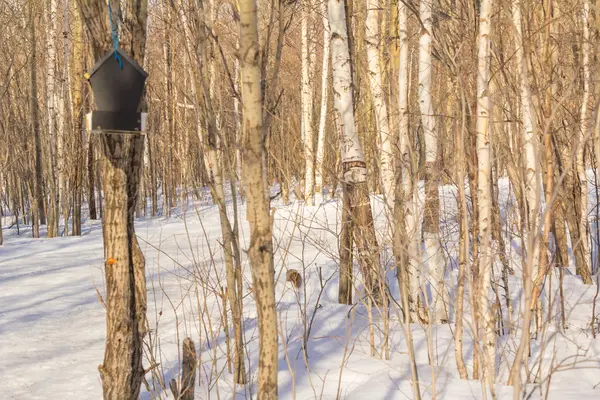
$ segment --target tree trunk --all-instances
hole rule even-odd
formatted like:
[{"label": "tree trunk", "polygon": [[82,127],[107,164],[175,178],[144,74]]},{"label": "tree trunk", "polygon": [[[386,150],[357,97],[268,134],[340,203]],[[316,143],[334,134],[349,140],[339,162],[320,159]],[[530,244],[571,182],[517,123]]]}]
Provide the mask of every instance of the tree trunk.
[{"label": "tree trunk", "polygon": [[265,166],[266,149],[263,122],[263,97],[261,87],[261,73],[259,63],[258,21],[256,0],[239,0],[240,19],[239,23],[240,35],[240,50],[243,93],[242,109],[245,145],[243,150],[245,191],[247,195],[247,219],[250,225],[251,237],[248,252],[251,267],[253,284],[258,314],[259,346],[258,397],[262,399],[276,399],[278,391],[277,384],[278,360],[277,318],[275,306],[273,244],[271,220],[269,210],[269,193],[266,185],[267,173]]},{"label": "tree trunk", "polygon": [[529,48],[522,30],[522,5],[521,0],[515,0],[512,5],[512,16],[516,31],[517,46],[516,57],[522,107],[523,133],[525,152],[525,195],[528,213],[527,236],[527,259],[523,266],[524,296],[525,302],[523,322],[523,330],[514,363],[509,374],[508,385],[513,385],[518,392],[520,388],[520,365],[528,356],[528,352],[530,336],[530,327],[532,316],[530,304],[533,296],[533,284],[537,279],[539,272],[540,247],[538,238],[540,225],[539,214],[541,180],[539,166],[539,147],[534,125],[534,111],[531,90],[529,84],[527,60],[525,49]]},{"label": "tree trunk", "polygon": [[[234,71],[234,87],[236,91],[236,95],[234,98],[234,108],[236,132],[235,141],[235,165],[236,181],[238,193],[243,200],[243,191],[242,178],[243,170],[242,166],[243,162],[242,157],[242,146],[244,142],[243,135],[241,114],[240,107],[240,98],[242,95],[240,81],[240,64],[239,57],[236,57],[234,61],[235,65]],[[239,39],[236,43],[236,50],[239,50]]]},{"label": "tree trunk", "polygon": [[43,167],[42,148],[40,128],[39,105],[37,85],[37,45],[35,25],[36,25],[33,7],[33,1],[31,0],[29,2],[31,24],[30,22],[30,36],[32,48],[30,67],[31,101],[30,106],[30,110],[32,118],[32,127],[35,144],[35,165],[34,194],[35,200],[32,201],[32,223],[33,227],[32,232],[34,238],[39,238],[39,226],[46,224],[46,219],[43,194]]},{"label": "tree trunk", "polygon": [[339,288],[338,303],[352,305],[353,281],[353,244],[354,222],[350,211],[349,196],[346,192],[346,187],[344,184],[344,190],[343,199],[341,229],[339,240],[340,268],[339,277]]},{"label": "tree trunk", "polygon": [[493,393],[494,389],[496,365],[496,345],[495,320],[490,303],[489,295],[492,276],[492,266],[493,262],[492,245],[492,152],[490,126],[490,100],[489,95],[490,87],[491,39],[491,14],[493,6],[492,0],[482,0],[479,19],[477,93],[477,117],[476,130],[477,134],[478,184],[478,220],[480,237],[479,258],[480,283],[479,288],[479,326],[481,330],[479,337],[483,339],[483,346],[485,359],[482,378]]},{"label": "tree trunk", "polygon": [[302,80],[301,84],[302,100],[302,118],[301,123],[302,137],[304,145],[305,159],[305,173],[304,198],[307,206],[313,206],[315,163],[313,120],[314,64],[312,61],[314,49],[314,45],[309,38],[309,28],[313,6],[312,0],[308,0],[303,4],[301,17],[302,45]]},{"label": "tree trunk", "polygon": [[[137,242],[134,226],[134,213],[139,195],[139,182],[143,159],[144,135],[103,132],[97,138],[101,153],[102,185],[105,196],[105,205],[103,219],[103,229],[106,276],[107,332],[104,363],[99,367],[105,400],[133,400],[139,397],[141,384],[144,377],[144,370],[142,365],[143,341],[146,331],[146,299],[145,260]],[[121,29],[122,34],[121,45],[139,64],[143,64],[146,38],[147,0],[133,0],[126,3]],[[108,11],[104,0],[78,0],[79,10],[94,51],[94,58],[98,59],[110,49],[110,41],[106,34],[109,30]],[[119,14],[115,13],[114,26]],[[118,10],[117,5],[111,4]]]},{"label": "tree trunk", "polygon": [[[400,1],[398,5],[399,19],[399,40],[400,44],[399,57],[398,85],[399,123],[399,154],[401,162],[401,177],[403,204],[404,231],[402,232],[404,245],[407,249],[405,259],[409,309],[405,312],[410,313],[410,321],[414,323],[419,322],[419,313],[422,313],[421,291],[419,274],[420,266],[420,241],[419,216],[420,212],[416,168],[414,145],[409,128],[409,68],[410,64],[409,55],[408,22],[408,13],[407,6]],[[396,228],[402,227],[398,223]]]},{"label": "tree trunk", "polygon": [[380,176],[384,199],[386,203],[389,215],[392,216],[394,207],[394,190],[395,176],[393,150],[393,142],[390,130],[388,109],[385,100],[385,94],[383,82],[382,63],[380,57],[380,49],[383,44],[380,32],[379,18],[382,10],[382,0],[367,0],[366,4],[367,10],[366,30],[365,35],[367,50],[368,64],[371,94],[376,118],[376,124],[380,140]]},{"label": "tree trunk", "polygon": [[57,96],[55,90],[56,58],[56,46],[57,14],[57,0],[50,0],[47,25],[46,41],[47,57],[46,85],[48,148],[46,164],[47,166],[49,194],[48,213],[48,237],[52,238],[58,236],[58,225],[59,219],[58,204],[59,194],[57,189],[56,174],[57,137],[56,126],[57,113],[56,110]]},{"label": "tree trunk", "polygon": [[[413,197],[411,172],[409,131],[408,114],[408,57],[407,6],[399,0],[396,5],[398,13],[399,58],[398,77],[399,132],[398,149],[397,154],[400,161],[396,165],[396,171],[393,237],[394,241],[394,253],[397,265],[397,277],[400,291],[405,334],[409,355],[413,396],[415,400],[421,400],[417,365],[412,334],[411,322],[416,322],[416,314],[414,310],[413,298],[411,294],[411,285],[418,281],[415,276],[411,281],[410,276],[411,256],[407,242],[410,237],[407,231],[407,217],[405,208],[407,199]],[[408,184],[408,190],[405,191],[405,180]],[[418,272],[417,268],[414,273]]]},{"label": "tree trunk", "polygon": [[63,66],[59,76],[60,85],[58,89],[57,100],[57,140],[56,167],[58,184],[57,191],[57,210],[59,210],[63,221],[63,236],[68,236],[69,230],[68,223],[70,211],[69,203],[70,203],[67,193],[66,163],[65,148],[68,144],[67,140],[66,129],[67,123],[65,106],[69,88],[69,25],[68,21],[69,5],[68,0],[62,0],[62,30],[61,35],[63,39]]},{"label": "tree trunk", "polygon": [[75,30],[73,45],[73,61],[72,68],[74,80],[72,93],[73,113],[74,126],[73,128],[75,155],[74,187],[72,188],[73,194],[73,205],[72,234],[76,236],[81,236],[81,212],[83,185],[83,176],[85,169],[85,158],[86,150],[83,144],[83,120],[84,116],[83,107],[83,93],[84,89],[83,84],[84,63],[83,38],[83,28],[81,19],[77,11],[74,16]]},{"label": "tree trunk", "polygon": [[343,0],[329,0],[328,9],[331,33],[332,66],[333,74],[334,106],[340,118],[342,134],[340,138],[342,158],[342,165],[345,188],[345,193],[348,197],[348,202],[344,202],[345,206],[350,208],[350,213],[354,223],[354,241],[358,249],[361,268],[366,290],[369,297],[378,302],[382,299],[382,279],[378,256],[378,246],[374,226],[367,184],[367,170],[364,155],[356,129],[354,114],[353,85],[350,64],[345,8]]},{"label": "tree trunk", "polygon": [[90,220],[98,220],[98,214],[96,206],[95,179],[95,175],[96,167],[94,159],[94,142],[88,133],[87,148],[86,152],[87,154],[87,172],[88,194],[88,204],[90,216]]},{"label": "tree trunk", "polygon": [[329,72],[330,50],[330,36],[329,23],[327,15],[327,4],[323,1],[321,10],[323,15],[323,28],[324,32],[323,45],[323,53],[321,99],[320,117],[319,122],[317,145],[315,180],[315,191],[322,193],[318,201],[322,200],[324,180],[324,162],[325,140],[327,117],[327,111],[329,87]]},{"label": "tree trunk", "polygon": [[432,99],[433,82],[432,77],[433,64],[432,53],[432,5],[429,1],[420,0],[420,18],[423,23],[419,44],[419,67],[418,71],[419,91],[419,101],[421,117],[425,140],[425,159],[426,163],[425,180],[425,198],[423,224],[423,234],[429,270],[429,278],[433,299],[433,320],[437,323],[448,323],[448,306],[445,284],[445,269],[443,255],[439,235],[439,195],[438,191],[439,175],[437,169],[439,165],[437,131]]},{"label": "tree trunk", "polygon": [[138,187],[143,155],[143,136],[139,134],[100,133],[98,139],[102,155],[101,161],[102,175],[105,198],[103,225],[105,253],[107,321],[107,333],[104,363],[99,367],[105,400],[130,399],[137,399],[144,374],[142,365],[143,341],[146,331],[146,286],[144,272],[145,261],[136,239],[134,228],[133,213],[139,192]]},{"label": "tree trunk", "polygon": [[464,147],[465,143],[466,121],[467,104],[463,89],[459,89],[461,97],[462,120],[460,129],[456,130],[457,134],[456,145],[457,143],[458,155],[456,160],[457,166],[457,175],[459,211],[459,252],[456,303],[455,326],[454,338],[455,340],[455,357],[460,378],[468,380],[468,376],[463,354],[464,297],[467,265],[469,261],[469,247],[468,214],[467,203],[465,191],[465,167],[466,163]]},{"label": "tree trunk", "polygon": [[[590,59],[591,51],[590,28],[589,23],[590,5],[589,0],[584,0],[583,4],[582,21],[583,30],[582,53],[583,85],[583,89],[580,116],[580,129],[578,133],[575,162],[578,179],[578,186],[580,191],[579,202],[580,200],[579,229],[579,235],[583,250],[583,256],[586,266],[591,269],[591,254],[588,230],[588,185],[585,162],[585,151],[591,134],[590,129],[590,117],[589,113],[591,85],[591,78]],[[591,280],[583,282],[587,284],[592,284]]]}]

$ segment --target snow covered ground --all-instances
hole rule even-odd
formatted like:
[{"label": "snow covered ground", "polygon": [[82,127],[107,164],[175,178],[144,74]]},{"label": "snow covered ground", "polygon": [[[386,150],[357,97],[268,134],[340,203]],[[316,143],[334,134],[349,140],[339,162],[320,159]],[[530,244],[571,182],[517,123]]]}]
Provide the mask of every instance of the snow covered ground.
[{"label": "snow covered ground", "polygon": [[[5,243],[0,252],[0,399],[101,399],[101,382],[97,368],[104,356],[105,314],[101,298],[104,292],[101,223],[87,220],[81,237],[31,239],[29,229],[4,228]],[[412,399],[407,345],[395,306],[390,313],[390,360],[370,356],[368,320],[365,307],[337,305],[337,235],[342,204],[329,200],[318,207],[308,208],[297,202],[287,205],[276,204],[275,230],[277,295],[280,325],[279,392],[281,399],[347,398],[352,399]],[[196,399],[255,398],[256,386],[234,387],[226,365],[226,339],[221,321],[222,303],[216,294],[226,284],[219,245],[220,235],[217,209],[207,201],[199,201],[174,211],[172,218],[143,218],[136,221],[136,230],[147,264],[149,333],[145,368],[156,362],[160,365],[146,375],[148,381],[141,398],[172,398],[167,382],[178,377],[181,342],[187,335],[194,340],[200,357],[200,381],[196,381]],[[595,286],[584,286],[569,267],[564,282],[567,330],[561,330],[557,271],[547,286],[545,314],[552,317],[542,335],[532,342],[531,383],[525,390],[525,399],[600,399],[600,339],[592,339],[590,327]],[[454,324],[429,327],[412,325],[422,396],[426,398],[463,399],[483,399],[482,387],[477,380],[460,380],[456,369],[453,336]],[[244,257],[244,331],[248,354],[246,363],[251,379],[256,378],[258,333],[248,265]],[[455,191],[446,186],[442,191],[443,236],[446,245],[451,292],[456,280],[456,245],[457,237]],[[513,399],[513,390],[505,385],[520,336],[505,335],[498,340],[498,399]],[[518,273],[510,278],[511,299],[518,305],[523,290],[519,275],[520,239],[509,238],[508,254]],[[306,282],[298,296],[285,282],[285,271],[291,267],[306,275]],[[383,248],[381,255],[392,294],[399,299],[390,249]],[[473,351],[469,309],[465,318],[464,349],[470,377]],[[385,244],[385,223],[379,198],[372,198],[381,242]],[[246,248],[249,232],[241,205],[241,248]],[[503,217],[509,191],[506,180],[500,182]],[[307,355],[302,352],[303,334],[310,327]],[[381,350],[382,332],[376,327],[377,351]],[[519,326],[520,310],[515,306],[513,321]],[[429,348],[433,349],[433,367],[429,362]],[[374,317],[378,328],[383,326],[381,317]]]}]

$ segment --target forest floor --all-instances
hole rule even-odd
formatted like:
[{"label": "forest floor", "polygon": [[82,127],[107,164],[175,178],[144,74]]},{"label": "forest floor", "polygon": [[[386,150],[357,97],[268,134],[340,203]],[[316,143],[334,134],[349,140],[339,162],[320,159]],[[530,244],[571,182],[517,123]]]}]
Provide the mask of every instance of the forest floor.
[{"label": "forest floor", "polygon": [[[397,305],[390,309],[389,360],[381,359],[383,317],[374,315],[376,356],[370,356],[369,321],[365,306],[360,303],[354,307],[337,304],[338,236],[342,203],[331,199],[316,207],[306,207],[299,201],[284,206],[280,201],[273,204],[277,209],[274,226],[277,307],[279,322],[279,394],[282,399],[346,398],[351,399],[413,399],[407,348]],[[4,220],[4,243],[0,252],[0,399],[101,399],[101,382],[97,367],[102,363],[105,337],[105,312],[101,298],[104,292],[102,232],[100,221],[85,220],[82,237],[32,239],[29,228],[6,227],[12,218]],[[149,331],[144,365],[160,364],[146,375],[147,383],[142,390],[142,399],[172,398],[167,382],[178,378],[181,343],[188,336],[194,339],[201,363],[196,385],[196,399],[256,398],[256,385],[234,386],[226,363],[227,343],[222,322],[222,302],[218,293],[226,284],[220,244],[220,227],[216,207],[206,200],[189,202],[185,208],[177,207],[171,217],[139,218],[135,228],[146,259]],[[542,333],[531,343],[530,382],[524,389],[524,399],[600,399],[600,338],[592,338],[591,321],[596,285],[584,286],[571,265],[566,270],[563,284],[566,329],[562,329],[558,267],[546,284],[544,302],[546,323]],[[480,382],[459,379],[454,356],[454,306],[450,304],[451,324],[434,326],[412,325],[422,398],[459,399],[484,399]],[[451,300],[456,282],[456,261],[458,234],[455,187],[441,189],[442,240],[445,249]],[[256,380],[258,339],[255,304],[252,293],[249,266],[244,253],[244,331],[247,353],[246,365],[251,382]],[[509,277],[510,297],[514,305],[512,326],[522,326],[522,282],[520,277],[521,239],[506,228],[507,255],[516,273]],[[521,334],[519,329],[512,335],[506,329],[498,342],[498,375],[496,393],[499,399],[513,399],[513,389],[505,385]],[[371,197],[391,295],[399,302],[397,282],[380,198]],[[472,379],[473,334],[467,299],[464,338],[465,361]],[[500,181],[500,200],[503,224],[515,214],[506,179]],[[306,277],[298,294],[285,281],[285,272],[293,267]],[[250,231],[244,217],[245,205],[239,204],[241,248],[246,249]],[[495,274],[499,283],[501,264],[496,261]],[[306,353],[301,343],[309,330]],[[504,288],[497,289],[504,305]],[[509,317],[504,309],[505,327]],[[596,205],[595,195],[589,202]]]}]

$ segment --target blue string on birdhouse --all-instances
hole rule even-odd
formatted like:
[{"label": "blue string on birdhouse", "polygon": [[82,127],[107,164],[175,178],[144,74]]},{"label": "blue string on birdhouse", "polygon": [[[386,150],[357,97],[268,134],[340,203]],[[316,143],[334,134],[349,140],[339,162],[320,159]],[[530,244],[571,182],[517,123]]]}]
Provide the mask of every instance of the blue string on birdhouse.
[{"label": "blue string on birdhouse", "polygon": [[113,44],[114,51],[114,55],[115,59],[119,62],[120,69],[124,68],[123,67],[122,61],[117,51],[117,50],[119,46],[118,31],[119,28],[117,20],[117,27],[116,31],[115,28],[113,24],[113,15],[111,5],[109,0],[108,3],[109,16],[111,29],[111,37]]}]

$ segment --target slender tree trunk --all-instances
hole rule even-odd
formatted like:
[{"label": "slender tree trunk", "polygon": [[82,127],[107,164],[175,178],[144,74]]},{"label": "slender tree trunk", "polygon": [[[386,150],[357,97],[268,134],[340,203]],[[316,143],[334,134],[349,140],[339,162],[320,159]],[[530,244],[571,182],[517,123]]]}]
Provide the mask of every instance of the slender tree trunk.
[{"label": "slender tree trunk", "polygon": [[87,163],[87,168],[88,200],[88,204],[90,216],[90,220],[98,220],[98,212],[96,206],[96,200],[95,181],[96,169],[94,153],[94,141],[92,137],[88,133],[87,147],[86,153]]},{"label": "slender tree trunk", "polygon": [[366,4],[367,10],[366,30],[365,35],[367,50],[368,64],[371,93],[376,119],[376,124],[380,140],[380,175],[384,198],[388,208],[389,215],[392,216],[394,207],[394,190],[395,176],[393,150],[393,142],[390,130],[388,109],[385,99],[386,95],[384,89],[383,81],[382,64],[380,57],[380,49],[383,44],[380,32],[379,18],[382,10],[382,0],[367,0]]},{"label": "slender tree trunk", "polygon": [[399,19],[399,40],[400,44],[399,55],[398,86],[399,124],[399,151],[401,163],[401,179],[403,198],[403,210],[404,224],[403,241],[407,247],[406,260],[406,274],[408,293],[408,311],[411,322],[415,323],[419,321],[419,314],[422,310],[423,304],[420,300],[421,293],[419,273],[420,267],[420,240],[419,217],[420,211],[416,170],[416,152],[412,151],[413,142],[409,128],[409,69],[410,65],[409,52],[408,23],[408,13],[407,6],[400,1],[398,5]]},{"label": "slender tree trunk", "polygon": [[256,0],[239,0],[240,22],[240,49],[243,98],[242,102],[244,138],[244,180],[247,197],[247,219],[250,225],[251,235],[248,252],[252,273],[253,284],[258,314],[259,346],[258,399],[277,399],[277,391],[278,354],[277,319],[275,307],[274,274],[272,228],[269,210],[269,192],[266,186],[267,174],[264,161],[266,156],[265,133],[263,126],[263,97],[261,87],[261,74],[259,61],[258,21]]},{"label": "slender tree trunk", "polygon": [[308,0],[303,2],[301,20],[302,40],[302,81],[301,85],[302,99],[302,136],[304,144],[305,160],[305,173],[304,196],[307,206],[313,206],[315,164],[314,139],[313,122],[314,64],[312,61],[314,49],[314,45],[311,41],[309,35],[309,27],[313,10],[313,0]]},{"label": "slender tree trunk", "polygon": [[516,391],[520,391],[520,366],[528,357],[528,353],[532,315],[532,310],[529,306],[533,297],[533,285],[539,274],[540,247],[538,238],[540,225],[539,212],[541,180],[539,168],[539,147],[535,133],[533,105],[531,91],[529,85],[527,61],[525,51],[528,47],[522,29],[522,5],[521,0],[515,0],[512,5],[513,24],[515,25],[517,43],[516,58],[522,107],[523,133],[525,152],[525,196],[527,203],[528,214],[527,235],[527,259],[523,266],[524,296],[525,302],[522,334],[514,363],[511,369],[508,381],[508,385],[514,386]]},{"label": "slender tree trunk", "polygon": [[439,165],[438,152],[438,137],[432,99],[433,84],[432,73],[433,68],[432,49],[432,4],[427,0],[420,0],[420,18],[423,23],[419,44],[419,69],[418,73],[419,89],[419,101],[421,117],[425,140],[425,159],[426,163],[425,182],[425,197],[423,227],[423,234],[429,269],[429,280],[433,297],[433,320],[437,323],[448,323],[448,307],[445,284],[445,269],[443,255],[439,235],[439,195],[438,190],[439,174],[436,169]]},{"label": "slender tree trunk", "polygon": [[43,167],[42,148],[40,128],[39,105],[37,83],[37,47],[36,32],[35,28],[36,24],[36,19],[33,8],[33,0],[29,0],[30,17],[31,21],[30,26],[30,36],[32,48],[30,67],[31,101],[30,106],[30,110],[32,118],[32,127],[35,144],[35,166],[34,193],[35,199],[32,203],[32,223],[33,227],[32,232],[34,238],[39,238],[39,226],[46,224],[46,219],[43,194]]},{"label": "slender tree trunk", "polygon": [[[579,235],[583,251],[586,268],[591,268],[591,254],[588,230],[588,186],[585,162],[585,151],[589,140],[591,136],[590,127],[590,117],[589,112],[591,88],[591,70],[590,66],[591,44],[591,39],[589,21],[590,15],[590,0],[584,0],[583,4],[582,17],[583,34],[582,49],[583,89],[580,116],[580,129],[578,133],[577,147],[575,161],[578,180],[580,207],[579,224]],[[584,283],[588,284],[592,284],[591,279],[587,280],[584,277]]]},{"label": "slender tree trunk", "polygon": [[57,141],[56,166],[58,182],[57,196],[58,208],[62,217],[64,226],[62,235],[67,236],[69,230],[68,223],[70,210],[69,203],[69,197],[67,193],[66,165],[65,148],[67,144],[66,125],[66,113],[65,106],[68,95],[69,59],[69,32],[68,13],[69,9],[68,0],[62,0],[62,26],[63,50],[63,66],[60,75],[60,85],[58,89],[57,100]]},{"label": "slender tree trunk", "polygon": [[478,197],[480,245],[479,268],[481,281],[479,287],[479,326],[481,330],[479,337],[483,339],[483,346],[485,359],[482,378],[494,393],[496,362],[496,345],[495,320],[489,298],[492,275],[493,256],[492,251],[492,161],[492,153],[490,123],[490,99],[491,37],[491,24],[492,0],[482,0],[479,19],[477,93],[477,121],[476,125],[477,137],[478,181]]},{"label": "slender tree trunk", "polygon": [[[408,43],[407,8],[403,2],[398,1],[393,7],[397,7],[398,15],[399,57],[398,74],[398,103],[400,112],[399,119],[399,136],[397,153],[399,160],[396,165],[395,199],[393,232],[394,236],[394,253],[397,265],[397,277],[400,290],[405,336],[409,354],[413,399],[421,399],[417,366],[412,333],[411,323],[416,322],[411,285],[418,282],[416,276],[411,280],[409,268],[412,264],[407,241],[409,237],[407,230],[406,206],[407,200],[413,196],[412,186],[410,152],[408,102]],[[405,180],[409,183],[408,191],[405,191]],[[415,275],[419,270],[415,269]]]},{"label": "slender tree trunk", "polygon": [[344,186],[342,213],[341,230],[339,241],[340,267],[338,303],[352,305],[353,281],[353,244],[354,222],[350,211],[349,196],[346,192],[346,186]]},{"label": "slender tree trunk", "polygon": [[460,129],[456,129],[457,135],[457,142],[458,155],[456,160],[457,166],[457,172],[459,212],[459,257],[456,302],[455,329],[454,335],[455,343],[455,357],[460,378],[468,380],[468,376],[463,354],[463,337],[464,299],[466,276],[467,265],[469,261],[469,245],[468,216],[467,203],[465,191],[465,168],[466,162],[464,149],[465,143],[466,121],[467,104],[463,89],[459,89],[461,97],[462,120]]},{"label": "slender tree trunk", "polygon": [[[324,182],[324,162],[325,140],[327,117],[327,111],[329,87],[329,78],[330,44],[330,36],[329,23],[327,15],[327,4],[323,0],[321,11],[323,15],[323,53],[321,99],[320,115],[318,132],[316,161],[315,182],[315,191],[322,194]],[[319,201],[323,198],[320,195]]]},{"label": "slender tree trunk", "polygon": [[[235,65],[234,70],[234,83],[237,94],[234,98],[234,108],[236,132],[235,151],[235,169],[237,180],[238,190],[239,196],[243,199],[242,171],[242,144],[244,143],[242,125],[242,117],[240,109],[240,95],[242,97],[240,81],[240,62],[237,56],[234,61]],[[239,50],[239,40],[236,43],[236,49]]]},{"label": "slender tree trunk", "polygon": [[75,170],[74,187],[72,188],[73,198],[73,207],[72,234],[76,236],[81,236],[81,212],[83,185],[83,176],[85,169],[85,162],[84,162],[86,151],[83,145],[83,80],[82,78],[84,70],[83,31],[82,21],[77,10],[74,16],[74,32],[72,68],[74,80],[72,93],[73,113],[73,118],[74,124],[73,128],[75,155]]},{"label": "slender tree trunk", "polygon": [[[598,84],[598,80],[600,77],[600,73],[596,70],[594,76],[596,80],[595,90],[596,106],[593,137],[594,141],[595,167],[598,173],[600,170],[600,84]],[[597,55],[599,54],[600,48],[600,0],[595,0],[594,10],[595,16],[594,27],[596,32],[595,39],[595,45],[594,49]],[[600,270],[600,251],[598,254],[598,266],[596,272],[597,274]],[[598,220],[597,224],[600,223]]]},{"label": "slender tree trunk", "polygon": [[47,25],[46,43],[47,53],[46,87],[47,107],[47,122],[48,142],[47,165],[49,194],[48,213],[48,237],[54,237],[58,236],[58,222],[59,218],[58,209],[58,197],[56,175],[56,151],[57,139],[56,126],[57,112],[56,108],[57,98],[55,90],[56,68],[56,42],[57,18],[57,0],[50,0]]}]

